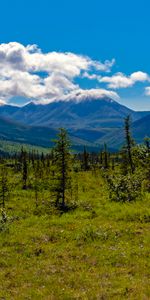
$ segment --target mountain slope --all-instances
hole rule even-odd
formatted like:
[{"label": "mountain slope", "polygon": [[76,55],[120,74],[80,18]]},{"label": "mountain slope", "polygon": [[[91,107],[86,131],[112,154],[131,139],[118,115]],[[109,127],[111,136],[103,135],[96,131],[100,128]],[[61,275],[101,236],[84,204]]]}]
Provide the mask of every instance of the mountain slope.
[{"label": "mountain slope", "polygon": [[68,101],[61,101],[55,102],[45,105],[30,103],[22,107],[18,107],[7,105],[0,106],[0,139],[41,146],[49,147],[53,144],[49,141],[55,138],[59,127],[65,127],[67,128],[73,144],[77,148],[81,150],[85,144],[91,149],[96,148],[105,143],[107,143],[110,148],[117,149],[122,145],[124,140],[123,125],[125,116],[130,114],[133,121],[136,120],[133,124],[133,134],[137,142],[141,142],[146,135],[150,136],[149,128],[150,120],[150,114],[147,116],[148,112],[135,112],[109,98],[95,99],[87,98],[83,101],[78,101],[75,99]]},{"label": "mountain slope", "polygon": [[39,127],[32,127],[18,123],[8,119],[0,118],[0,139],[2,140],[6,140],[13,141],[21,143],[26,143],[34,145],[38,145],[42,146],[49,147],[51,143],[50,140],[56,137],[57,131],[54,129]]},{"label": "mountain slope", "polygon": [[136,141],[140,143],[146,136],[150,137],[150,114],[148,115],[147,115],[139,120],[137,120],[137,121],[133,123],[133,135],[136,140]]},{"label": "mountain slope", "polygon": [[41,126],[59,128],[57,127],[76,128],[82,128],[111,127],[121,127],[124,117],[129,114],[134,115],[133,111],[111,99],[107,98],[93,99],[87,97],[84,101],[78,101],[75,99],[68,101],[59,101],[55,102],[45,105],[39,105],[32,103],[27,104],[27,105],[20,108],[14,109],[14,111],[9,112],[6,106],[0,109],[0,115],[8,117],[9,116],[13,119],[28,125]]},{"label": "mountain slope", "polygon": [[[0,140],[15,142],[33,145],[45,147],[51,147],[53,143],[52,140],[56,139],[56,138],[58,131],[57,129],[35,126],[24,125],[20,123],[0,117]],[[70,131],[70,138],[74,148],[79,149],[83,149],[83,145],[86,145],[93,149],[96,147],[93,143],[88,140],[85,139],[77,136],[74,136]]]},{"label": "mountain slope", "polygon": [[11,105],[0,105],[0,116],[2,117],[9,118],[13,115],[18,111],[20,110],[20,107],[15,106]]},{"label": "mountain slope", "polygon": [[[150,114],[132,123],[131,129],[132,135],[136,142],[137,143],[141,143],[143,142],[145,137],[150,137]],[[107,143],[108,146],[115,149],[119,149],[123,144],[124,142],[124,130],[122,127],[122,130],[118,129],[114,130],[114,132],[110,132],[103,137],[97,140],[96,143],[103,145],[105,143]]]}]

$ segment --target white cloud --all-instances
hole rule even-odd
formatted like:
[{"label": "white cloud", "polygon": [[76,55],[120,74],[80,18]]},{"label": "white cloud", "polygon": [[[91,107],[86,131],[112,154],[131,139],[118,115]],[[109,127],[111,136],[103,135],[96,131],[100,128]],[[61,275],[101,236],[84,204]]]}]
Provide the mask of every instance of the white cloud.
[{"label": "white cloud", "polygon": [[[76,89],[68,94],[69,95],[65,95],[60,99],[58,98],[57,100],[69,101],[69,100],[82,101],[89,99],[100,99],[104,97],[113,99],[117,100],[120,98],[118,94],[116,92],[108,90],[102,89],[82,89],[78,88],[80,89]],[[48,100],[44,100],[40,101],[39,99],[38,103],[45,103],[43,104],[49,103],[53,101],[53,99],[50,100],[52,101]]]},{"label": "white cloud", "polygon": [[[149,74],[140,71],[135,72],[128,76],[122,73],[118,73],[111,76],[102,76],[102,73],[106,73],[110,72],[112,67],[115,63],[114,58],[110,61],[106,60],[104,63],[92,59],[86,56],[76,54],[68,52],[64,53],[60,52],[52,52],[44,53],[35,45],[29,45],[25,46],[16,42],[12,42],[5,44],[0,44],[0,104],[7,103],[12,97],[24,97],[38,103],[48,103],[54,101],[71,99],[75,97],[79,100],[83,100],[87,97],[96,98],[100,98],[104,96],[113,98],[114,99],[118,99],[118,94],[114,91],[103,88],[105,82],[108,88],[114,89],[131,87],[137,82],[143,82],[150,81]],[[83,89],[76,83],[76,79],[81,79],[85,78],[88,80],[97,80],[98,84],[97,88],[89,89]],[[149,86],[146,90],[147,95],[149,92]]]},{"label": "white cloud", "polygon": [[119,99],[119,97],[117,93],[113,91],[109,91],[104,89],[100,89],[96,88],[98,89],[88,89],[82,90],[84,89],[79,89],[78,91],[74,91],[69,95],[66,97],[65,98],[69,100],[75,98],[76,98],[77,101],[84,100],[88,98],[90,99],[91,98],[97,99],[105,97],[107,97],[115,99]]},{"label": "white cloud", "polygon": [[137,81],[141,82],[150,81],[150,78],[148,74],[140,71],[139,71],[132,73],[130,76],[131,80],[133,80],[133,82],[137,82]]},{"label": "white cloud", "polygon": [[114,60],[110,61],[106,61],[103,63],[93,60],[88,57],[68,52],[65,53],[57,52],[42,53],[42,51],[35,45],[29,45],[25,47],[21,44],[14,42],[6,44],[0,44],[0,64],[2,68],[19,70],[31,72],[41,72],[43,71],[51,74],[52,72],[59,73],[66,76],[71,77],[79,76],[82,70],[88,70],[92,69],[102,71],[109,71],[114,63]]},{"label": "white cloud", "polygon": [[150,96],[150,86],[149,86],[145,88],[145,94],[146,96]]},{"label": "white cloud", "polygon": [[130,76],[127,76],[122,73],[117,73],[114,75],[110,77],[109,76],[105,76],[99,79],[100,82],[107,83],[107,86],[110,88],[114,89],[125,88],[133,86],[136,82],[141,82],[150,81],[150,78],[148,74],[140,71],[132,73]]},{"label": "white cloud", "polygon": [[96,74],[91,74],[87,72],[84,72],[82,75],[83,78],[87,78],[91,80],[100,80],[101,78],[101,76]]},{"label": "white cloud", "polygon": [[55,52],[44,53],[35,45],[29,45],[25,47],[21,44],[16,42],[12,42],[7,44],[0,44],[0,97],[4,102],[15,96],[22,96],[37,101],[44,102],[48,102],[56,100],[60,100],[71,93],[80,89],[78,85],[74,82],[77,77],[82,77],[82,73],[93,72],[93,77],[95,72],[109,72],[115,61],[106,61],[103,63],[90,59],[89,57],[68,52],[69,53]]},{"label": "white cloud", "polygon": [[5,105],[5,100],[4,102],[1,98],[0,101],[0,106],[3,105]]}]

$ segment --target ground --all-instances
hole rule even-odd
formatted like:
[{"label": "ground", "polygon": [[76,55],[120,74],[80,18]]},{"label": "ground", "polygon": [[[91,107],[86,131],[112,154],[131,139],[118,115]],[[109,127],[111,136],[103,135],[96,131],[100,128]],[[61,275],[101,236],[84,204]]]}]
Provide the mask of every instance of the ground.
[{"label": "ground", "polygon": [[[25,191],[16,189],[7,204],[7,212],[8,220],[5,225],[1,228],[0,237],[0,299],[11,299],[15,300],[28,299],[63,300],[76,299],[88,299],[92,300],[97,299],[135,299],[146,300],[150,299],[150,203],[150,196],[145,194],[142,199],[132,203],[123,204],[109,201],[108,191],[104,180],[98,172],[95,174],[91,172],[82,172],[79,176],[78,182],[79,187],[78,196],[76,200],[78,204],[77,208],[63,214],[55,213],[50,210],[36,209],[35,205],[34,196],[30,190]],[[41,205],[45,206],[43,197]]]}]

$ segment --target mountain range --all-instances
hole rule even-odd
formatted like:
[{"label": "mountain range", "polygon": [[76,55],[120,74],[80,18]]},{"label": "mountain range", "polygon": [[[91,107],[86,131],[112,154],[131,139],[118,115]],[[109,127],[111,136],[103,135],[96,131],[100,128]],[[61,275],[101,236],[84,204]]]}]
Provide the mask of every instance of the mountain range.
[{"label": "mountain range", "polygon": [[86,145],[91,149],[98,148],[106,142],[111,149],[118,149],[123,143],[124,138],[123,129],[124,118],[128,115],[130,115],[133,122],[132,127],[133,135],[137,142],[141,143],[145,136],[150,136],[150,130],[148,125],[150,124],[150,112],[136,112],[128,108],[109,98],[104,97],[99,99],[93,99],[88,97],[80,102],[77,98],[66,101],[58,101],[43,105],[41,104],[35,104],[32,102],[24,106],[20,107],[9,105],[0,105],[0,139],[25,143],[47,147],[51,147],[51,139],[55,138],[58,131],[58,128],[63,127],[67,129],[71,138],[73,144],[76,148],[80,148]]}]

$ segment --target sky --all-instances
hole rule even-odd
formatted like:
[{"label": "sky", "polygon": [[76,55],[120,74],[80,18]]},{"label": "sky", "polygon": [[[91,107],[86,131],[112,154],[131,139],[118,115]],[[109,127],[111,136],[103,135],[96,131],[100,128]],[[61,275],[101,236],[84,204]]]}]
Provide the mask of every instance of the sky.
[{"label": "sky", "polygon": [[83,100],[87,95],[91,97],[100,97],[107,96],[111,97],[120,103],[136,110],[150,110],[150,65],[149,61],[150,51],[150,40],[149,36],[150,28],[150,20],[149,16],[150,6],[150,0],[141,1],[135,0],[118,1],[120,0],[70,0],[20,0],[6,0],[1,2],[0,21],[0,103],[16,103],[20,105],[32,100],[36,102],[45,103],[59,99],[67,100],[75,96]]}]

